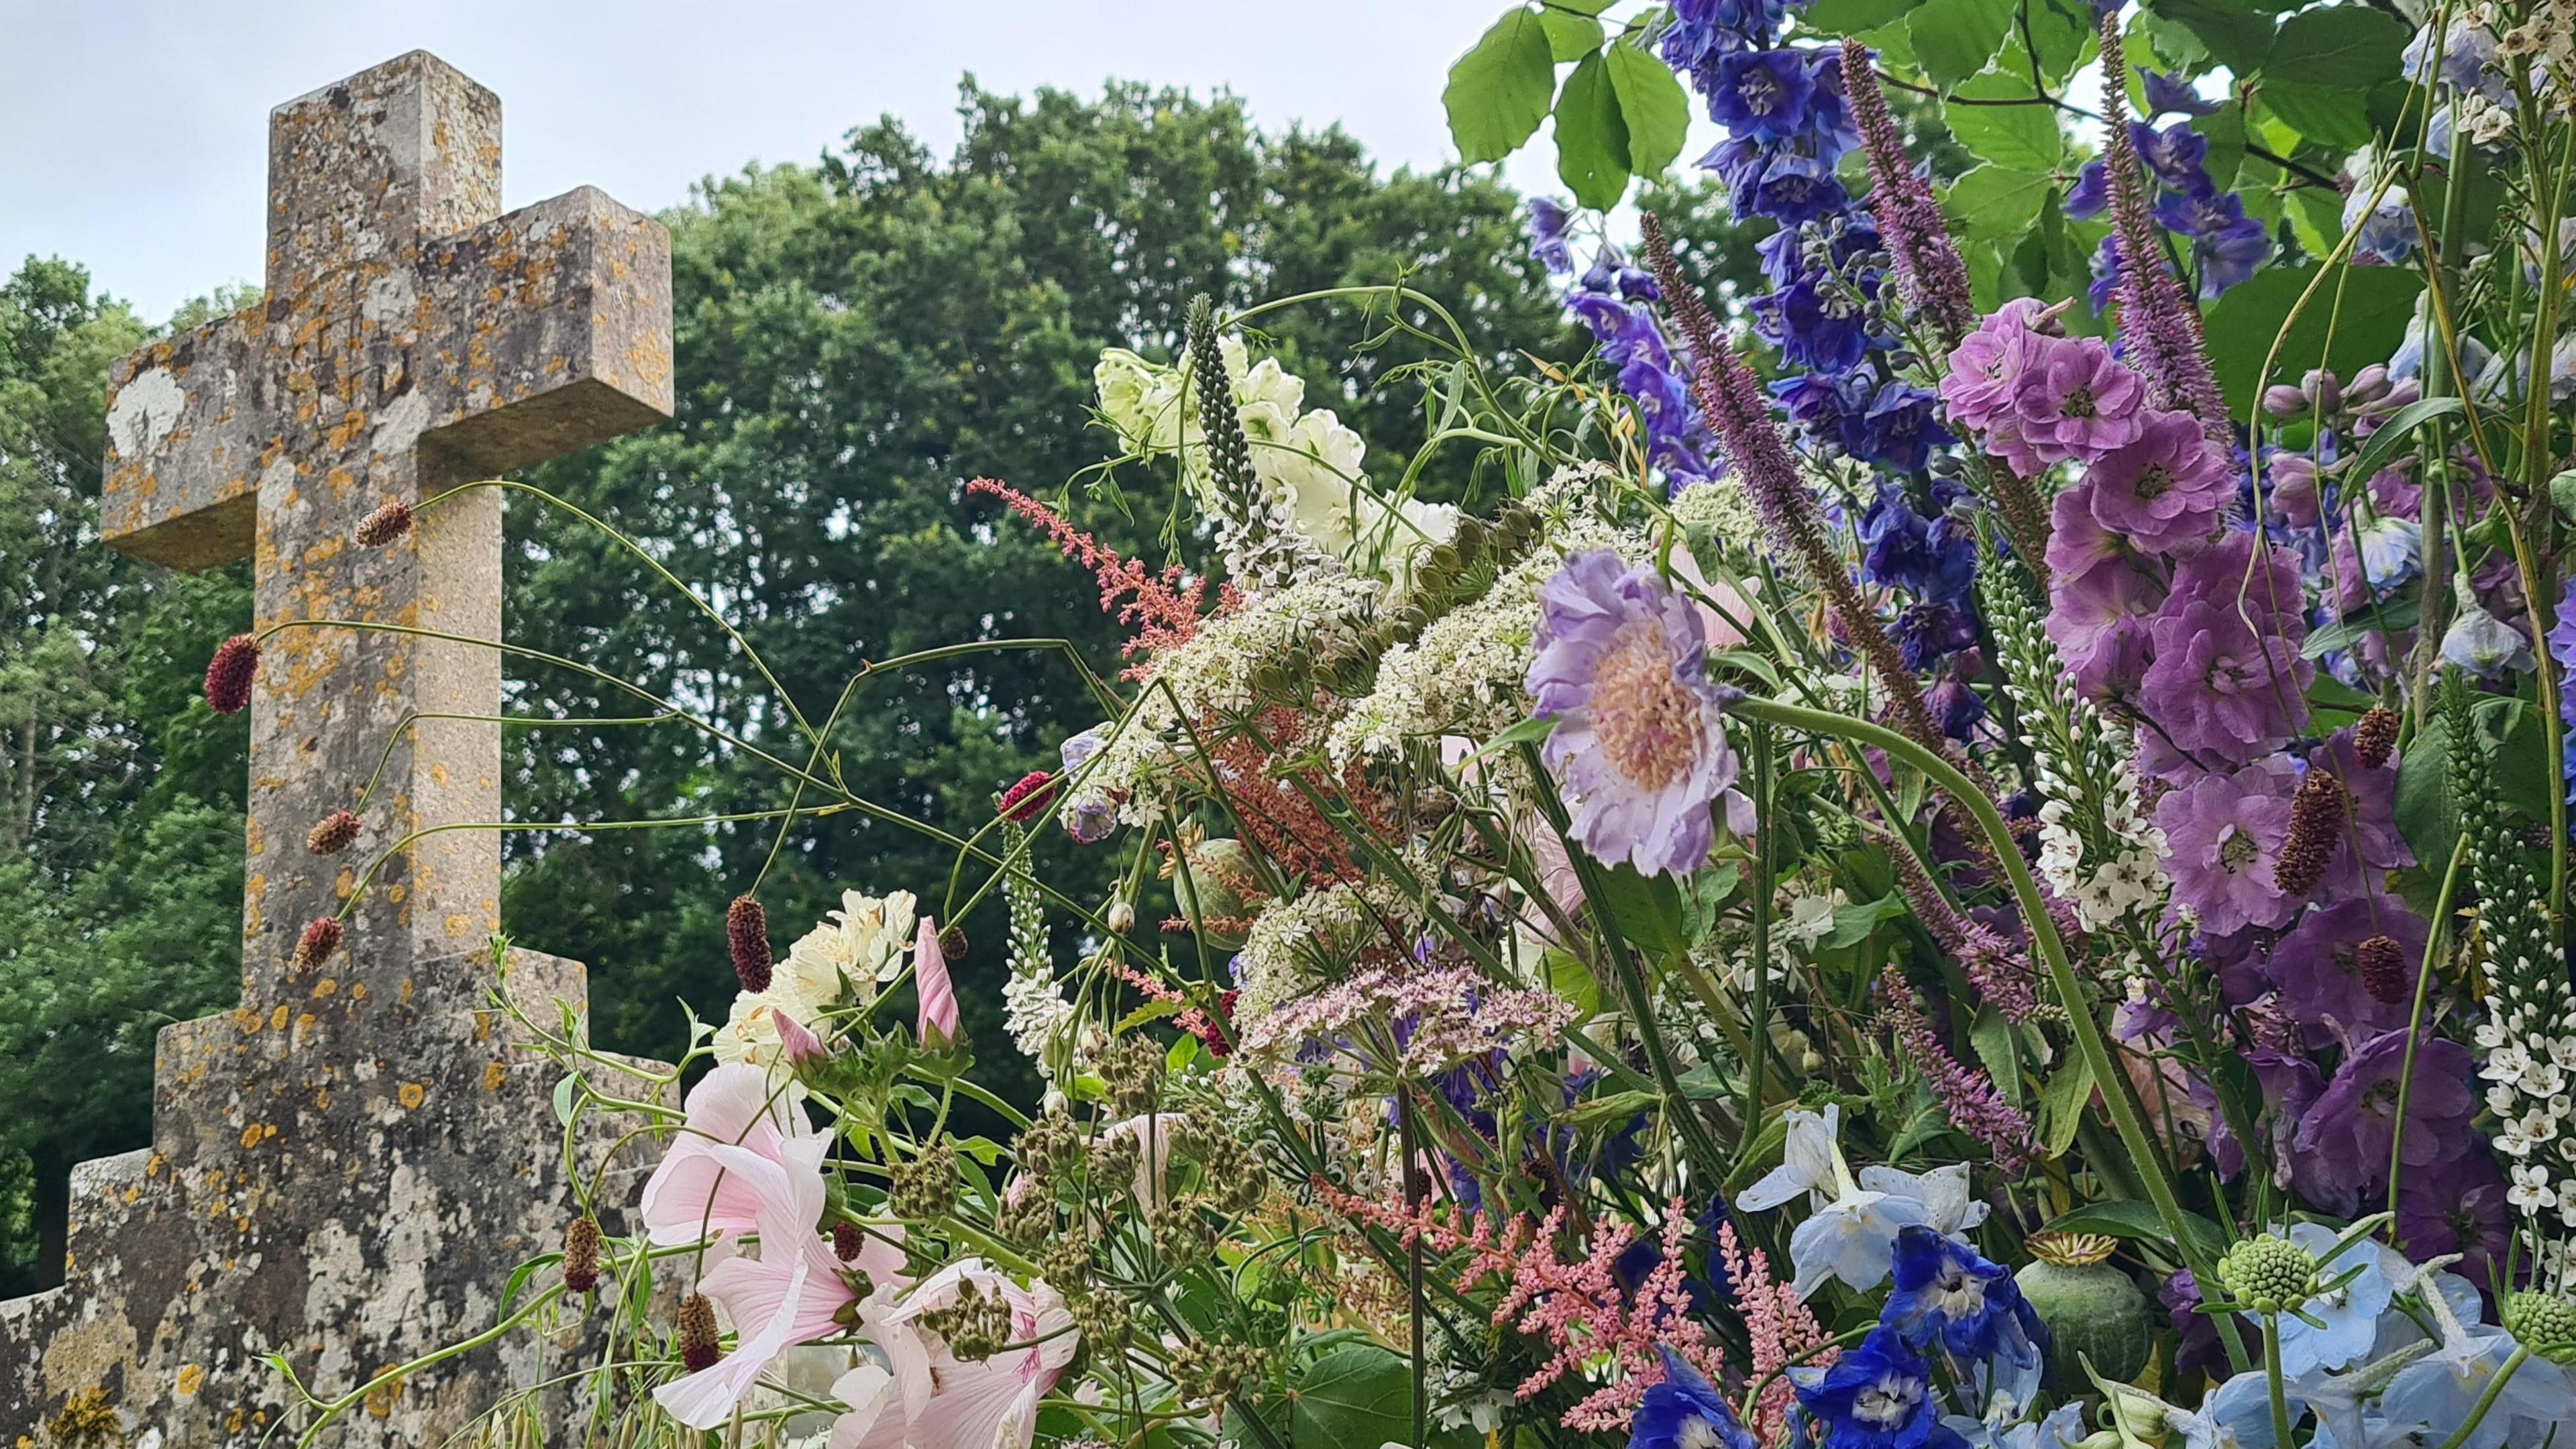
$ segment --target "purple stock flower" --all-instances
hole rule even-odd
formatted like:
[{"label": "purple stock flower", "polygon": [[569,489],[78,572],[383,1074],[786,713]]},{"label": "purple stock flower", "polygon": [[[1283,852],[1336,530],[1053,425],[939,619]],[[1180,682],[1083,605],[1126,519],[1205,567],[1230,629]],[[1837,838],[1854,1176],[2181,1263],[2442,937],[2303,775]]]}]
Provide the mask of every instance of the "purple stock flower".
[{"label": "purple stock flower", "polygon": [[2141,706],[2176,749],[2207,752],[2238,763],[2298,733],[2307,719],[2304,695],[2314,667],[2298,653],[2305,631],[2299,609],[2301,585],[2294,555],[2265,543],[2265,567],[2253,566],[2254,534],[2239,532],[2185,560],[2176,572],[2167,601],[2151,628],[2157,657],[2143,682]]},{"label": "purple stock flower", "polygon": [[1570,558],[1541,590],[1542,613],[1527,682],[1537,716],[1558,721],[1543,750],[1544,761],[1571,798],[1573,838],[1598,861],[1631,864],[1643,874],[1687,874],[1704,862],[1713,844],[1711,806],[1724,801],[1732,830],[1750,829],[1749,802],[1732,790],[1739,768],[1720,721],[1728,693],[1705,678],[1703,625],[1690,600],[1670,589],[1652,568],[1631,568],[1609,550],[1595,550]]},{"label": "purple stock flower", "polygon": [[2158,410],[2146,412],[2143,430],[2135,440],[2097,459],[2087,471],[2082,487],[2096,521],[2146,552],[2172,553],[2209,538],[2215,530],[2221,510],[2234,493],[2234,477],[2223,454],[2209,442],[2196,419],[2179,412]]},{"label": "purple stock flower", "polygon": [[2393,898],[2350,899],[2307,912],[2295,929],[2271,947],[2264,961],[2265,973],[2278,988],[2277,1003],[2284,1013],[2303,1028],[2310,1045],[2323,1046],[2339,1038],[2359,1039],[2404,1027],[2411,1015],[2407,1002],[2385,1003],[2372,996],[2359,976],[2358,952],[2362,942],[2383,934],[2396,941],[2405,965],[2406,986],[2411,994],[2426,943],[2427,927],[2423,919]]},{"label": "purple stock flower", "polygon": [[2204,931],[2225,935],[2250,926],[2276,927],[2286,923],[2302,903],[2285,896],[2273,883],[2273,867],[2287,835],[2295,776],[2287,762],[2276,757],[2227,773],[2210,772],[2165,794],[2157,803],[2155,819],[2171,850],[2166,865],[2177,902],[2194,910]]},{"label": "purple stock flower", "polygon": [[2052,505],[2052,531],[2046,554],[2051,574],[2050,610],[2043,627],[2057,647],[2078,691],[2096,699],[2133,698],[2148,664],[2149,621],[2166,599],[2164,586],[2125,541],[2099,526],[2082,489],[2060,493]]},{"label": "purple stock flower", "polygon": [[2435,1173],[2467,1154],[2476,1138],[2471,1126],[2480,1104],[2469,1083],[2475,1066],[2465,1046],[2427,1033],[2416,1045],[2402,1145],[2396,1137],[2398,1095],[2406,1059],[2407,1033],[2401,1029],[2380,1035],[2355,1050],[2299,1122],[2293,1146],[2316,1155],[2328,1177],[2318,1187],[2329,1195],[2317,1205],[2347,1216],[2385,1186],[2393,1147],[2400,1149],[2406,1174]]},{"label": "purple stock flower", "polygon": [[2138,67],[2138,73],[2142,80],[2149,121],[2170,113],[2177,113],[2194,117],[2205,117],[2218,111],[2217,103],[2203,99],[2195,91],[2189,78],[2161,73],[2147,67]]},{"label": "purple stock flower", "polygon": [[2090,461],[2137,440],[2144,425],[2144,380],[2112,356],[2104,342],[2088,338],[2038,338],[2022,369],[2010,416],[1998,418],[1989,431],[1988,448],[2010,460],[2023,475],[2036,474],[2052,464],[2076,459]]}]

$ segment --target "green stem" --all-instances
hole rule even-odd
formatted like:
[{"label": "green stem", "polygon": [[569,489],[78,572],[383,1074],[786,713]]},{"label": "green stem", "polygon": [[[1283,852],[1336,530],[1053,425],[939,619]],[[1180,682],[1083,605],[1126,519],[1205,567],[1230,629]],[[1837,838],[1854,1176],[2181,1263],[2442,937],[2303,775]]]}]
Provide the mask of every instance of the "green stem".
[{"label": "green stem", "polygon": [[2455,890],[2468,842],[2466,831],[2457,836],[2438,894],[2419,973],[2401,1069],[2392,1138],[2386,1211],[2391,1215],[2387,1233],[2392,1246],[2397,1246],[2396,1213],[2402,1169],[2402,1157],[2417,1047],[2419,1043],[2435,965],[2449,929]]},{"label": "green stem", "polygon": [[1751,1039],[1746,1100],[1738,1149],[1739,1157],[1749,1152],[1762,1124],[1765,1107],[1766,1070],[1769,1054],[1770,918],[1773,894],[1771,847],[1773,823],[1770,789],[1771,727],[1757,722],[1751,732],[1754,791],[1756,813],[1752,887],[1753,979],[1750,1008]]},{"label": "green stem", "polygon": [[2462,1449],[2480,1426],[2499,1398],[2507,1383],[2531,1355],[2526,1346],[2517,1345],[2513,1352],[2504,1362],[2481,1396],[2469,1418],[2441,1445],[2439,1449]]},{"label": "green stem", "polygon": [[2274,1443],[2285,1448],[2293,1443],[2282,1368],[2278,1316],[2275,1312],[2261,1314],[2265,1374],[2274,1429]]},{"label": "green stem", "polygon": [[[1748,697],[1734,705],[1733,712],[1752,720],[1875,746],[1916,769],[1952,798],[1977,822],[2007,878],[2066,1012],[2071,1036],[2093,1072],[2122,1143],[2168,1235],[2200,1281],[2217,1283],[2216,1267],[2189,1230],[2183,1209],[2163,1173],[2156,1145],[2125,1085],[2033,876],[1997,807],[1956,767],[1903,734],[1863,719]],[[2232,1363],[2241,1370],[2251,1365],[2233,1323],[2222,1318],[2218,1323]]]}]

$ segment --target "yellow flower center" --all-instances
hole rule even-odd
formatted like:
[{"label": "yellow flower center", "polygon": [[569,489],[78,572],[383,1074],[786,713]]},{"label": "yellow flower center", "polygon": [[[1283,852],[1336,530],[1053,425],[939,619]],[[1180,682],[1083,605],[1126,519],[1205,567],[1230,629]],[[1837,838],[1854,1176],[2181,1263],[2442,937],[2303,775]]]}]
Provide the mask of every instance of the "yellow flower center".
[{"label": "yellow flower center", "polygon": [[1649,620],[1629,624],[1599,661],[1589,699],[1594,734],[1619,775],[1641,791],[1665,789],[1686,774],[1695,762],[1700,741],[1702,701],[1675,676],[1671,654],[1660,629]]}]

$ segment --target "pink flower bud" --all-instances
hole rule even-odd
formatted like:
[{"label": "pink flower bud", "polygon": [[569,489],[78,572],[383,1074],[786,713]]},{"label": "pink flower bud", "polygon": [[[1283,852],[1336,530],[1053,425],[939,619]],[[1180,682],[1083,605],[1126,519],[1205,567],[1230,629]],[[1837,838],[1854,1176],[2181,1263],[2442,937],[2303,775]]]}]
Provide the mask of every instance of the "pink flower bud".
[{"label": "pink flower bud", "polygon": [[959,1040],[959,1011],[935,921],[925,913],[920,919],[915,944],[915,971],[919,1008],[917,1034],[923,1046],[942,1050]]}]

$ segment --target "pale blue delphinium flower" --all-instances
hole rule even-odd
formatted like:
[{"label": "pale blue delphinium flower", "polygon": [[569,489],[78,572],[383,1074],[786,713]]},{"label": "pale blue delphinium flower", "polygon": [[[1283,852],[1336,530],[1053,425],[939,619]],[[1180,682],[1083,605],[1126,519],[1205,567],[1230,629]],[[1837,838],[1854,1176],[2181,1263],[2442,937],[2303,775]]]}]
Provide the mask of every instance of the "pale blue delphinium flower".
[{"label": "pale blue delphinium flower", "polygon": [[1791,1232],[1790,1252],[1796,1272],[1792,1287],[1802,1298],[1812,1296],[1827,1280],[1838,1278],[1856,1291],[1870,1291],[1888,1278],[1892,1267],[1894,1240],[1903,1227],[1930,1224],[1933,1210],[1918,1198],[1867,1189],[1855,1181],[1838,1148],[1839,1106],[1829,1105],[1821,1115],[1797,1110],[1785,1114],[1788,1125],[1783,1164],[1738,1197],[1737,1207],[1750,1211],[1769,1211],[1806,1192],[1814,1212]]},{"label": "pale blue delphinium flower", "polygon": [[2408,1426],[2394,1425],[2384,1419],[2374,1422],[2364,1414],[2366,1407],[2384,1390],[2402,1368],[2431,1350],[2430,1342],[2421,1338],[2350,1373],[2333,1374],[2319,1373],[2292,1379],[2285,1384],[2285,1393],[2315,1414],[2320,1426],[2312,1446],[2346,1444],[2355,1449],[2404,1441],[2387,1436]]},{"label": "pale blue delphinium flower", "polygon": [[2365,580],[2374,591],[2387,591],[2412,578],[2420,568],[2420,528],[2414,521],[2382,516],[2359,529],[2359,558]]},{"label": "pale blue delphinium flower", "polygon": [[[2503,1330],[2464,1326],[2442,1294],[2426,1294],[2425,1305],[2441,1330],[2441,1339],[2423,1358],[2398,1371],[2381,1400],[2380,1411],[2390,1426],[2425,1426],[2444,1440],[2465,1426],[2517,1345]],[[2561,1366],[2535,1355],[2525,1358],[2498,1392],[2494,1404],[2461,1449],[2502,1449],[2540,1444],[2551,1430],[2576,1418],[2576,1389]]]},{"label": "pale blue delphinium flower", "polygon": [[2350,1274],[2349,1282],[2308,1300],[2298,1314],[2283,1314],[2278,1322],[2282,1371],[2287,1378],[2302,1378],[2323,1370],[2344,1368],[2368,1355],[2378,1335],[2380,1318],[2389,1308],[2396,1292],[2396,1279],[2411,1270],[2403,1258],[2368,1238],[2355,1240],[2329,1259],[2341,1234],[2320,1224],[2300,1223],[2289,1226],[2286,1236],[2318,1260],[2317,1281],[2327,1284]]},{"label": "pale blue delphinium flower", "polygon": [[1960,1436],[1971,1449],[2076,1449],[2090,1434],[2080,1404],[2067,1404],[2039,1421],[2011,1424],[2023,1411],[2020,1401],[2000,1395],[1989,1408],[1987,1420],[1958,1415],[1946,1416],[1941,1426]]},{"label": "pale blue delphinium flower", "polygon": [[1857,1174],[1860,1187],[1895,1197],[1911,1198],[1923,1203],[1930,1214],[1925,1223],[1944,1236],[1956,1236],[1981,1224],[1989,1214],[1989,1204],[1972,1198],[1968,1163],[1957,1163],[1919,1174],[1884,1165],[1865,1166]]},{"label": "pale blue delphinium flower", "polygon": [[2534,666],[2534,657],[2528,641],[2520,631],[2472,603],[2465,606],[2442,640],[2441,655],[2445,662],[2490,680],[2509,672],[2529,672]]}]

